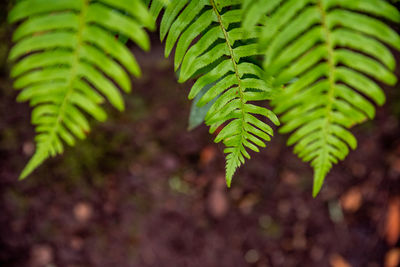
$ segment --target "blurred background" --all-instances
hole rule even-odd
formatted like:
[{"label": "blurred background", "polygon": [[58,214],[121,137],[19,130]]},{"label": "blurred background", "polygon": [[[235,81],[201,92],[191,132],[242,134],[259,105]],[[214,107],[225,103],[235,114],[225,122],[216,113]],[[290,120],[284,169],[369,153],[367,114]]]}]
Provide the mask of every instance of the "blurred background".
[{"label": "blurred background", "polygon": [[286,136],[276,136],[267,148],[256,154],[236,173],[231,190],[225,187],[223,147],[214,143],[205,126],[187,132],[190,103],[186,98],[191,84],[177,85],[171,60],[163,58],[163,50],[156,33],[152,34],[153,43],[151,53],[145,53],[132,48],[142,67],[143,77],[134,81],[132,94],[126,96],[127,110],[122,114],[108,107],[110,118],[105,124],[94,123],[88,139],[67,150],[64,155],[49,160],[27,179],[20,182],[17,177],[34,150],[34,132],[30,122],[30,110],[27,104],[15,103],[17,92],[12,89],[12,82],[8,77],[7,52],[10,46],[10,28],[5,22],[9,1],[2,0],[0,7],[0,266],[52,266],[81,267],[85,266],[182,267],[268,267],[272,266],[343,267],[397,267],[400,261],[400,88],[386,88],[388,103],[377,111],[377,118],[372,122],[367,122],[353,130],[359,141],[359,147],[343,162],[337,165],[328,176],[323,189],[317,199],[312,199],[312,169],[298,159],[285,144]]}]

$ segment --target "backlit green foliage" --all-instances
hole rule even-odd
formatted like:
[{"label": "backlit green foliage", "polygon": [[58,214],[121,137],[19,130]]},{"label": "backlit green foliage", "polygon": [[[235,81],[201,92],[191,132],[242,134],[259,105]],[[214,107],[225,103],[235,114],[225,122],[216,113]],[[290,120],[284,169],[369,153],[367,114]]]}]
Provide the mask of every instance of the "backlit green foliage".
[{"label": "backlit green foliage", "polygon": [[[215,141],[224,143],[226,156],[226,179],[229,187],[236,169],[250,157],[250,150],[258,152],[274,134],[269,122],[279,126],[277,113],[284,125],[279,129],[283,133],[292,133],[287,143],[294,146],[294,152],[314,167],[314,181],[313,196],[317,195],[327,174],[335,163],[344,159],[358,143],[349,128],[375,116],[375,105],[383,105],[386,96],[379,84],[393,85],[398,81],[394,73],[396,61],[390,49],[400,50],[400,37],[393,28],[400,24],[400,11],[392,4],[395,0],[196,0],[20,0],[10,12],[8,21],[18,24],[13,37],[15,43],[8,57],[14,64],[10,75],[15,79],[14,88],[21,90],[17,101],[28,101],[33,108],[32,122],[36,127],[36,152],[21,174],[21,178],[26,177],[48,157],[62,153],[65,144],[74,145],[77,138],[84,139],[90,128],[86,113],[100,121],[106,120],[106,114],[101,105],[106,98],[116,109],[123,110],[124,104],[120,89],[126,92],[131,90],[130,75],[139,76],[140,70],[133,55],[122,41],[129,39],[145,50],[149,49],[149,40],[143,28],[153,29],[161,13],[160,35],[165,44],[165,57],[169,56],[174,49],[174,66],[180,82],[195,80],[189,94],[189,99],[194,99],[192,128],[204,120],[216,136]],[[265,100],[269,100],[275,112],[270,111]]]},{"label": "backlit green foliage", "polygon": [[82,0],[25,0],[18,3],[9,14],[9,23],[20,23],[13,36],[14,46],[9,53],[9,59],[16,62],[10,74],[15,79],[14,87],[21,90],[17,101],[29,101],[33,108],[32,122],[36,127],[36,152],[21,174],[21,178],[25,177],[47,158],[63,152],[64,142],[74,146],[76,138],[83,139],[89,130],[89,123],[84,112],[101,121],[106,120],[106,114],[100,105],[105,98],[118,110],[124,110],[124,102],[117,85],[125,92],[132,90],[129,74],[140,75],[140,70],[135,59],[129,50],[116,37],[117,33],[128,37],[145,50],[149,49],[149,40],[142,26],[154,28],[153,19],[144,3],[139,0],[102,0],[98,1]]},{"label": "backlit green foliage", "polygon": [[396,62],[389,48],[400,50],[400,36],[382,20],[394,23],[400,23],[400,12],[385,0],[259,0],[249,1],[253,14],[247,13],[251,17],[244,20],[249,26],[267,18],[259,43],[265,54],[264,68],[268,79],[273,80],[272,87],[277,88],[285,87],[283,92],[271,102],[284,125],[279,131],[283,133],[293,132],[288,141],[289,146],[295,144],[294,152],[305,161],[309,161],[314,169],[314,197],[320,190],[325,177],[334,163],[344,159],[349,152],[349,148],[355,149],[357,145],[356,139],[348,129],[357,124],[374,117],[375,109],[373,104],[382,105],[385,100],[385,95],[377,82],[393,85],[398,81],[393,73]]},{"label": "backlit green foliage", "polygon": [[166,9],[161,22],[160,29],[161,40],[165,40],[165,53],[167,57],[176,44],[175,57],[175,70],[179,70],[179,82],[184,82],[191,78],[197,78],[189,94],[190,99],[198,95],[202,88],[208,85],[213,84],[197,103],[200,107],[214,100],[205,118],[205,123],[210,126],[210,132],[216,134],[215,142],[223,142],[226,147],[226,178],[228,186],[230,186],[234,171],[250,156],[247,150],[259,151],[259,147],[265,147],[265,141],[269,141],[273,133],[273,129],[258,116],[265,117],[271,120],[274,124],[279,124],[278,118],[269,110],[252,102],[270,99],[272,92],[263,79],[264,74],[261,68],[254,63],[254,57],[258,55],[257,45],[256,41],[261,27],[256,26],[250,29],[246,29],[246,37],[243,37],[244,30],[241,26],[241,20],[243,11],[240,0],[223,1],[207,0],[172,0]]}]

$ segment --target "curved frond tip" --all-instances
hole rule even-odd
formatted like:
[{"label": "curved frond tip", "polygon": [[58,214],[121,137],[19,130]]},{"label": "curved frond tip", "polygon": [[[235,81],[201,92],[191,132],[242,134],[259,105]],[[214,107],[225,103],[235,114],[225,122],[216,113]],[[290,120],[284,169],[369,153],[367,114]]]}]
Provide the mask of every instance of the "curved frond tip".
[{"label": "curved frond tip", "polygon": [[20,178],[25,178],[47,158],[63,152],[65,144],[74,145],[77,139],[85,138],[90,129],[85,113],[102,122],[107,116],[101,105],[106,98],[117,110],[124,110],[124,103],[119,88],[126,92],[131,90],[130,74],[138,76],[140,72],[139,66],[127,47],[116,38],[116,34],[126,36],[145,50],[149,49],[149,39],[142,26],[154,29],[154,21],[142,0],[60,0],[56,1],[40,0],[25,0],[18,3],[9,13],[9,23],[20,23],[13,36],[14,46],[10,51],[9,59],[15,63],[11,71],[11,76],[15,79],[14,87],[20,91],[17,101],[29,101],[33,108],[32,122],[36,127],[36,152],[22,172]]},{"label": "curved frond tip", "polygon": [[273,112],[262,106],[256,105],[257,101],[270,99],[273,92],[263,79],[264,73],[254,60],[259,55],[256,40],[261,29],[257,26],[246,30],[247,36],[243,38],[244,29],[240,26],[243,12],[240,0],[223,1],[209,0],[172,0],[165,10],[160,27],[161,40],[165,40],[165,53],[168,57],[175,45],[175,70],[179,70],[179,82],[184,82],[191,78],[197,79],[190,91],[188,98],[192,99],[198,95],[204,87],[209,86],[207,92],[198,100],[197,105],[202,106],[212,102],[204,121],[210,128],[210,132],[216,134],[215,142],[223,142],[226,147],[224,151],[226,155],[226,178],[227,186],[231,185],[232,178],[237,168],[245,162],[245,158],[251,158],[248,150],[259,151],[259,147],[265,147],[265,142],[270,140],[274,130],[264,121],[265,117],[278,126],[279,122]]},{"label": "curved frond tip", "polygon": [[314,183],[313,196],[317,195],[321,188],[325,177],[333,165],[347,156],[350,148],[355,149],[358,142],[348,129],[375,116],[375,108],[373,104],[382,105],[385,101],[385,95],[377,82],[393,85],[397,82],[394,72],[396,62],[389,48],[400,50],[400,36],[383,21],[400,22],[400,13],[393,5],[383,0],[257,0],[265,3],[263,11],[267,21],[260,37],[260,46],[265,55],[264,69],[274,88],[285,87],[282,93],[273,100],[274,111],[279,115],[284,126],[279,130],[284,133],[292,133],[288,141],[288,145],[295,145],[294,152],[305,161],[310,162],[314,170]]}]

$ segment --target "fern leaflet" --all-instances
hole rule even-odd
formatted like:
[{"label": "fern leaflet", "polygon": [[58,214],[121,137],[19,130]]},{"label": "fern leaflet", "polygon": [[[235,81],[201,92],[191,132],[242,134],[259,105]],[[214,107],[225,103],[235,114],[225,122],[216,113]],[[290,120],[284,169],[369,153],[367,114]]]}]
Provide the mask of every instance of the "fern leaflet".
[{"label": "fern leaflet", "polygon": [[270,99],[272,92],[262,78],[264,74],[261,68],[254,63],[254,57],[258,55],[256,39],[259,33],[260,28],[247,29],[247,37],[242,39],[244,30],[240,25],[242,15],[241,0],[227,0],[174,0],[168,5],[163,16],[160,27],[160,33],[162,41],[166,36],[166,46],[165,53],[168,57],[176,44],[175,57],[175,70],[179,70],[179,82],[184,82],[191,78],[197,78],[189,94],[189,98],[193,99],[206,86],[211,85],[209,90],[198,101],[198,106],[203,106],[217,98],[209,110],[205,118],[206,124],[210,126],[210,133],[218,132],[214,142],[223,142],[226,147],[224,151],[226,155],[226,178],[229,187],[235,171],[250,156],[247,149],[258,152],[260,147],[265,147],[264,141],[269,141],[274,131],[269,125],[256,116],[260,115],[267,118],[276,124],[280,123],[274,114],[266,108],[253,104],[252,101],[258,101]]},{"label": "fern leaflet", "polygon": [[89,129],[89,124],[84,111],[100,121],[106,120],[106,114],[100,105],[105,98],[120,111],[124,109],[123,99],[117,85],[125,92],[131,91],[129,74],[140,75],[140,70],[135,59],[126,46],[115,38],[115,34],[120,34],[128,37],[146,51],[149,47],[149,40],[142,26],[153,28],[154,22],[145,5],[141,0],[59,0],[55,1],[41,0],[25,0],[18,3],[10,12],[8,20],[12,23],[21,22],[13,36],[14,46],[10,52],[9,59],[16,62],[10,75],[15,78],[14,87],[22,90],[18,97],[18,101],[29,101],[34,108],[32,114],[32,122],[36,127],[37,135],[35,139],[37,146],[35,153],[21,174],[20,178],[25,178],[47,158],[63,152],[64,147],[63,142],[74,146],[76,138],[84,139]]},{"label": "fern leaflet", "polygon": [[345,158],[349,152],[349,147],[355,150],[357,143],[355,137],[350,133],[349,128],[375,116],[375,107],[371,102],[381,106],[385,100],[384,92],[378,85],[376,80],[393,86],[397,80],[393,72],[396,62],[390,50],[384,43],[400,51],[400,36],[378,17],[396,23],[400,23],[400,12],[385,0],[257,0],[264,3],[264,14],[269,16],[260,38],[261,47],[265,52],[264,69],[274,88],[285,87],[282,93],[272,101],[276,114],[282,114],[280,118],[285,125],[279,130],[284,133],[293,132],[288,141],[289,145],[295,144],[294,152],[305,161],[311,162],[314,172],[314,180],[313,195],[316,196],[320,190],[326,176],[333,164]]}]

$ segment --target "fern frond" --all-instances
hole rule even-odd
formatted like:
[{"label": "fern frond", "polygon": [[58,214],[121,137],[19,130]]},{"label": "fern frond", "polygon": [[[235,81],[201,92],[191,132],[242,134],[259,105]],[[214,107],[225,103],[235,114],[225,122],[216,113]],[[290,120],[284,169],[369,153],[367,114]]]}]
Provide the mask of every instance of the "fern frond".
[{"label": "fern frond", "polygon": [[373,104],[382,105],[385,100],[384,92],[376,82],[382,82],[393,86],[397,80],[393,72],[396,62],[388,46],[400,51],[400,36],[382,20],[396,23],[400,23],[400,12],[385,0],[287,0],[263,1],[271,6],[265,11],[269,18],[260,38],[261,46],[265,51],[265,61],[264,66],[268,79],[273,79],[273,87],[285,86],[284,92],[272,101],[276,114],[282,114],[280,118],[285,125],[279,130],[284,133],[293,132],[288,141],[289,146],[295,144],[294,152],[305,161],[311,162],[314,172],[314,180],[313,195],[316,196],[320,190],[324,180],[332,165],[345,158],[349,152],[349,148],[355,149],[357,144],[356,139],[348,129],[357,124],[374,117],[375,109]]},{"label": "fern frond", "polygon": [[137,62],[126,46],[115,38],[115,34],[120,34],[128,37],[145,50],[149,49],[149,40],[142,26],[154,28],[153,19],[144,3],[139,0],[101,0],[97,1],[83,0],[25,0],[18,3],[9,14],[9,22],[14,23],[21,22],[13,36],[14,46],[10,52],[9,59],[16,62],[10,74],[15,79],[14,88],[22,90],[18,97],[18,101],[29,101],[33,107],[32,122],[36,127],[36,151],[19,178],[25,178],[47,158],[63,152],[64,144],[74,145],[76,138],[83,139],[89,130],[89,123],[84,113],[88,114],[100,121],[106,120],[106,114],[100,104],[106,99],[119,110],[124,110],[124,103],[118,87],[128,93],[131,89],[129,73],[138,76],[140,72]]},{"label": "fern frond", "polygon": [[242,15],[241,0],[191,0],[175,0],[170,3],[166,9],[161,22],[160,31],[161,39],[166,39],[166,46],[165,53],[168,57],[176,44],[175,57],[175,70],[179,70],[179,82],[184,82],[191,78],[197,78],[188,96],[192,100],[206,85],[213,85],[198,101],[198,105],[203,106],[215,99],[205,118],[206,124],[210,126],[210,133],[220,130],[216,137],[214,142],[223,142],[226,147],[226,178],[229,187],[235,171],[250,156],[247,150],[259,151],[259,147],[265,147],[265,141],[269,141],[273,133],[272,128],[257,116],[269,118],[274,124],[279,124],[278,118],[269,110],[251,103],[271,98],[272,92],[262,78],[264,74],[261,68],[254,63],[254,57],[258,55],[256,40],[260,29],[256,27],[247,30],[247,39],[242,39],[244,29],[240,25]]}]

